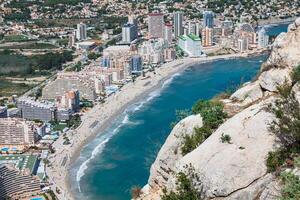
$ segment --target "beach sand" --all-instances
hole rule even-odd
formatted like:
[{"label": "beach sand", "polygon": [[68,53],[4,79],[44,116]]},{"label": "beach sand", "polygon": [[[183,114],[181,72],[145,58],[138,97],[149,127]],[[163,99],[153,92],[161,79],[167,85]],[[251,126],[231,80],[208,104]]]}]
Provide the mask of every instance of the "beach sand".
[{"label": "beach sand", "polygon": [[[142,77],[137,78],[135,82],[131,82],[122,87],[120,91],[107,98],[105,103],[96,105],[89,111],[82,116],[82,124],[75,130],[70,130],[67,134],[71,143],[70,145],[63,145],[63,137],[60,137],[53,145],[56,151],[55,153],[49,156],[50,166],[45,169],[48,176],[51,187],[60,200],[65,200],[74,199],[73,195],[70,193],[68,179],[68,170],[74,160],[78,157],[83,146],[93,139],[98,134],[103,132],[117,116],[125,110],[127,106],[132,104],[137,100],[145,96],[162,85],[165,81],[175,74],[182,71],[190,66],[200,63],[212,61],[220,59],[226,59],[238,57],[246,57],[250,54],[229,54],[231,55],[226,55],[197,58],[187,58],[173,61],[165,64],[160,67],[155,69],[156,73],[150,72],[145,75],[150,77],[142,80]],[[60,193],[57,193],[56,188],[60,189]]]}]

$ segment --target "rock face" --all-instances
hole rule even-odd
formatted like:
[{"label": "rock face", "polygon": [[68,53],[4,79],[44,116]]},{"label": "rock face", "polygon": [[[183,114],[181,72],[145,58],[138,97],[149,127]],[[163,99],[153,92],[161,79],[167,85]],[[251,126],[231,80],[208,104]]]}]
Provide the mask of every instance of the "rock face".
[{"label": "rock face", "polygon": [[295,22],[290,25],[287,33],[282,33],[274,40],[272,51],[270,56],[266,63],[265,62],[262,68],[262,71],[265,71],[270,68],[277,67],[283,68],[284,67],[293,67],[299,64],[300,62],[300,44],[299,46],[300,40],[300,23],[299,25],[300,18],[296,18]]},{"label": "rock face", "polygon": [[277,87],[285,83],[286,80],[288,82],[286,83],[291,83],[290,76],[290,70],[288,69],[271,69],[271,70],[263,72],[259,77],[259,83],[261,87],[265,90],[273,92],[277,91]]},{"label": "rock face", "polygon": [[[273,150],[276,144],[274,135],[268,129],[270,122],[274,120],[274,116],[265,109],[266,105],[273,103],[275,99],[274,95],[277,91],[277,87],[283,84],[286,80],[290,83],[290,73],[294,67],[300,64],[300,17],[289,28],[288,32],[279,35],[275,40],[271,54],[267,61],[263,65],[261,69],[261,73],[256,81],[252,83],[248,83],[238,90],[228,99],[223,100],[226,110],[232,109],[231,117],[226,121],[207,139],[197,148],[183,157],[181,155],[180,148],[182,144],[182,136],[185,134],[192,134],[194,126],[202,126],[202,121],[200,116],[192,116],[185,119],[175,126],[152,166],[148,184],[143,190],[145,195],[140,199],[149,200],[159,200],[163,188],[170,190],[176,190],[176,175],[181,171],[185,171],[187,165],[193,167],[200,180],[195,182],[196,188],[204,199],[253,200],[273,200],[277,199],[280,191],[280,185],[277,180],[272,174],[268,174],[265,163],[266,158],[269,151]],[[300,103],[300,87],[297,83],[292,89],[295,93],[297,99]],[[222,143],[220,139],[223,134],[228,134],[231,138],[230,143]]]},{"label": "rock face", "polygon": [[194,134],[194,127],[202,127],[202,119],[200,115],[192,115],[180,121],[173,129],[171,133],[168,137],[165,143],[159,152],[157,157],[151,168],[150,172],[150,176],[148,184],[152,191],[153,194],[155,190],[159,190],[165,186],[170,176],[174,170],[175,165],[178,160],[182,158],[182,155],[180,147],[182,145],[183,139],[185,135],[190,135]]},{"label": "rock face", "polygon": [[232,100],[236,100],[242,102],[244,103],[242,104],[248,104],[258,100],[259,99],[263,97],[263,92],[259,83],[257,82],[253,82],[255,83],[249,83],[245,84],[242,88],[238,89],[236,92],[231,95],[230,99]]},{"label": "rock face", "polygon": [[[203,143],[196,149],[182,158],[179,162],[178,171],[183,170],[185,166],[191,163],[199,177],[201,182],[197,187],[203,189],[203,196],[207,198],[228,197],[243,189],[248,187],[261,178],[267,173],[265,162],[266,155],[273,149],[275,136],[268,131],[268,124],[274,119],[273,115],[267,112],[263,108],[267,103],[263,102],[249,107],[228,120],[222,125]],[[220,139],[223,134],[228,134],[231,138],[230,144],[226,143],[222,143]],[[249,194],[253,200],[256,194],[251,195]],[[241,195],[236,199],[242,199]]]}]

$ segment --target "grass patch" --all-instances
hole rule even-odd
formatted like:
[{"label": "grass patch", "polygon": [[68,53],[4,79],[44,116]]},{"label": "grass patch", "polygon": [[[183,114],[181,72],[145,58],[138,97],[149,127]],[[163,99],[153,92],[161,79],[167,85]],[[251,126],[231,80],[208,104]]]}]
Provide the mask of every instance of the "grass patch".
[{"label": "grass patch", "polygon": [[17,44],[10,46],[0,47],[0,49],[51,49],[58,48],[55,45],[47,43],[29,42],[31,43],[21,44]]},{"label": "grass patch", "polygon": [[29,36],[23,35],[5,35],[4,38],[3,38],[5,42],[20,42],[29,41],[31,40],[27,37]]},{"label": "grass patch", "polygon": [[0,97],[10,96],[15,95],[20,95],[24,93],[35,86],[36,85],[30,85],[23,83],[14,83],[0,78]]},{"label": "grass patch", "polygon": [[284,172],[280,175],[283,185],[283,187],[281,191],[281,196],[280,200],[293,200],[300,199],[300,181],[299,177],[289,172]]}]

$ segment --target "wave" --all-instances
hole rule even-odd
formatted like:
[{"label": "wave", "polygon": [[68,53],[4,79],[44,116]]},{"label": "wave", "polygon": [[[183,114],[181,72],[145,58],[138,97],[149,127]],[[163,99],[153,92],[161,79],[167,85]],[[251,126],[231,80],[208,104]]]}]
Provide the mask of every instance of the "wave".
[{"label": "wave", "polygon": [[79,168],[76,174],[76,179],[78,186],[79,192],[81,192],[80,186],[80,182],[81,178],[85,175],[85,172],[88,167],[89,166],[87,166],[90,161],[95,158],[96,155],[102,151],[105,145],[109,140],[111,138],[107,138],[104,140],[96,146],[96,147],[92,152],[91,157],[82,163]]},{"label": "wave", "polygon": [[134,122],[130,121],[128,113],[133,112],[134,112],[141,109],[144,105],[144,104],[148,102],[154,98],[160,95],[162,89],[171,83],[175,77],[180,75],[180,73],[177,73],[173,75],[162,84],[162,87],[154,91],[149,94],[147,99],[138,103],[139,104],[135,104],[134,108],[132,109],[129,108],[124,111],[125,115],[123,119],[119,125],[112,131],[107,133],[110,133],[108,134],[103,134],[100,140],[100,142],[93,150],[90,157],[81,164],[76,174],[76,181],[78,186],[79,192],[81,192],[80,183],[81,178],[85,175],[85,171],[88,169],[88,165],[90,161],[94,159],[98,154],[102,152],[106,144],[118,131],[123,125],[128,124],[133,124],[135,125],[141,123],[141,121]]}]

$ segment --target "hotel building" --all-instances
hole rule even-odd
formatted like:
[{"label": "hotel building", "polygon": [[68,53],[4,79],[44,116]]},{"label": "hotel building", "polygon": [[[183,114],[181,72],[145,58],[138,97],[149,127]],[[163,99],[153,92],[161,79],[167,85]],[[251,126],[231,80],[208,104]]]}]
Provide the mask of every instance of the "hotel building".
[{"label": "hotel building", "polygon": [[193,34],[188,34],[190,35],[183,35],[179,37],[178,43],[178,47],[183,51],[190,57],[197,57],[201,56],[202,52],[201,39],[197,36]]},{"label": "hotel building", "polygon": [[77,40],[86,40],[87,38],[87,29],[86,24],[82,23],[78,24],[77,23],[77,27],[76,36]]},{"label": "hotel building", "polygon": [[0,118],[0,145],[1,149],[5,148],[19,150],[17,151],[22,151],[27,147],[34,145],[37,140],[37,137],[33,123],[22,119],[12,118]]},{"label": "hotel building", "polygon": [[211,11],[204,11],[203,14],[203,27],[213,28],[214,22],[214,13]]}]

